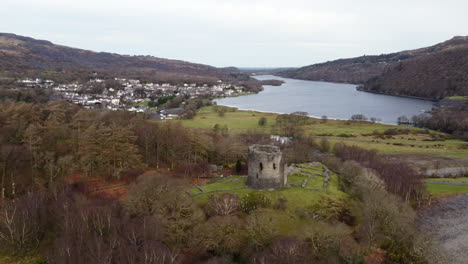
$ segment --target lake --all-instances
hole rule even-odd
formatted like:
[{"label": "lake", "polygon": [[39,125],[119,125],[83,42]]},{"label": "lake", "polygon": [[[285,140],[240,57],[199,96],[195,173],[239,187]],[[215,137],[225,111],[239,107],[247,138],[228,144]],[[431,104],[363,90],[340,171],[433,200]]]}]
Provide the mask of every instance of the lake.
[{"label": "lake", "polygon": [[281,80],[285,82],[282,86],[264,86],[264,90],[257,94],[235,97],[231,97],[221,98],[216,100],[217,104],[227,106],[234,107],[244,110],[250,110],[279,113],[290,113],[298,111],[307,112],[309,116],[318,117],[325,115],[330,119],[336,119],[347,120],[354,114],[362,114],[369,118],[374,117],[381,119],[380,122],[388,124],[396,124],[399,116],[405,115],[410,118],[410,117],[431,109],[434,105],[433,101],[369,93],[356,90],[357,85],[312,81],[308,81],[284,78],[270,75],[263,75],[254,77],[259,80],[267,80],[272,79]]}]

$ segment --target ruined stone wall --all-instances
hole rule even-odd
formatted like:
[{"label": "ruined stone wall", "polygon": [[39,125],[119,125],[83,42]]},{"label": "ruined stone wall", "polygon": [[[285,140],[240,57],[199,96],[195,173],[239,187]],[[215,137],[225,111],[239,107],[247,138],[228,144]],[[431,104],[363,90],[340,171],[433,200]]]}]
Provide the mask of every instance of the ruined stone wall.
[{"label": "ruined stone wall", "polygon": [[468,175],[468,167],[446,167],[448,168],[433,169],[429,169],[421,173],[424,175],[428,177],[439,177],[443,178],[456,177],[462,177]]},{"label": "ruined stone wall", "polygon": [[258,189],[265,189],[286,187],[287,183],[287,177],[285,163],[281,152],[279,148],[275,146],[263,145],[253,145],[249,147],[248,162],[248,177],[247,184],[251,187]]}]

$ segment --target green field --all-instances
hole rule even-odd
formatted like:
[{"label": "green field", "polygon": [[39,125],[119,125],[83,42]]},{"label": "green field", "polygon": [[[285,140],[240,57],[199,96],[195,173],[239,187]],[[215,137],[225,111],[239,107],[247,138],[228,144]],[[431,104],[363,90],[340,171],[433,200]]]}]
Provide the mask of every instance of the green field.
[{"label": "green field", "polygon": [[144,106],[148,106],[149,102],[150,101],[145,101],[147,102],[143,102],[135,103],[134,105],[135,107]]},{"label": "green field", "polygon": [[464,96],[450,96],[452,97],[448,97],[445,99],[454,100],[462,100],[460,101],[468,100],[468,97]]},{"label": "green field", "polygon": [[[423,133],[421,129],[409,127],[367,122],[354,122],[339,120],[328,120],[325,122],[319,119],[314,118],[310,118],[308,124],[303,125],[304,131],[308,134],[317,138],[326,137],[333,143],[341,142],[369,149],[375,149],[384,154],[428,154],[458,158],[468,157],[468,142],[453,139],[449,140],[432,141],[431,135]],[[204,107],[199,110],[195,118],[191,120],[180,120],[184,125],[195,128],[210,130],[217,124],[228,127],[230,134],[251,133],[274,134],[276,132],[274,128],[278,114],[238,110],[234,112],[227,112],[223,117],[214,112],[212,107]],[[413,132],[407,135],[397,135],[382,139],[371,135],[375,131],[381,133],[390,128],[409,129]],[[261,117],[265,117],[267,120],[266,126],[259,126],[258,122]],[[438,134],[443,135],[442,133],[432,131],[431,134]]]},{"label": "green field", "polygon": [[[233,193],[237,194],[241,197],[249,193],[256,192],[261,192],[264,194],[274,203],[280,198],[286,198],[289,211],[294,211],[298,208],[304,208],[315,204],[320,201],[324,197],[328,197],[334,199],[347,196],[346,194],[338,190],[338,175],[332,173],[328,188],[323,188],[323,178],[319,176],[308,176],[300,174],[295,174],[288,177],[288,187],[276,190],[258,190],[246,187],[247,176],[232,176],[224,178],[218,178],[205,185],[201,186],[208,193],[203,193],[197,188],[193,188],[188,192],[193,195],[195,200],[200,206],[204,206],[207,202],[210,196],[216,193]],[[320,165],[309,169],[304,169],[314,173],[324,173]],[[320,190],[311,190],[300,187],[303,182],[306,178],[310,178],[306,186],[308,188],[316,188]],[[237,189],[238,188],[245,188],[240,190],[229,190],[232,189]]]},{"label": "green field", "polygon": [[[427,190],[432,194],[439,195],[448,195],[453,194],[468,193],[468,185],[456,185],[444,184],[426,183]],[[429,178],[425,179],[425,180],[433,182],[441,182],[464,183],[468,183],[468,177],[459,177],[457,178]]]},{"label": "green field", "polygon": [[460,177],[456,178],[430,178],[425,180],[440,182],[453,182],[464,183],[468,183],[468,177]]},{"label": "green field", "polygon": [[453,158],[468,158],[468,143],[460,140],[432,141],[417,141],[385,139],[387,140],[364,138],[365,137],[357,138],[329,138],[330,143],[336,143],[341,142],[349,145],[353,145],[368,149],[374,149],[385,154],[428,154],[440,156],[445,156]]},{"label": "green field", "polygon": [[456,185],[436,184],[426,184],[427,189],[431,194],[438,195],[446,195],[455,194],[468,193],[468,185]]},{"label": "green field", "polygon": [[44,259],[42,257],[36,256],[23,256],[25,257],[20,256],[16,257],[3,255],[0,254],[0,263],[5,264],[33,264],[46,263]]},{"label": "green field", "polygon": [[[248,111],[243,111],[227,112],[222,118],[215,112],[214,112],[212,107],[203,107],[198,111],[196,116],[191,120],[180,120],[184,125],[195,128],[210,130],[217,124],[222,126],[227,125],[229,129],[229,134],[237,134],[244,133],[252,129],[256,130],[260,133],[270,133],[275,121],[277,114]],[[261,117],[265,117],[267,120],[267,124],[263,127],[258,126],[258,122]]]}]

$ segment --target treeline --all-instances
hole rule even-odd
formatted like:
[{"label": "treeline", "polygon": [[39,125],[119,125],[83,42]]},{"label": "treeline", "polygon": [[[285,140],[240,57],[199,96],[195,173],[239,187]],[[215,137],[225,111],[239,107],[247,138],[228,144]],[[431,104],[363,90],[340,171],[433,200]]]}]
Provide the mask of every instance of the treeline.
[{"label": "treeline", "polygon": [[[428,252],[432,242],[430,238],[420,232],[415,225],[416,214],[409,204],[402,199],[407,197],[407,191],[396,187],[395,182],[389,178],[391,169],[397,174],[401,170],[393,167],[401,164],[390,164],[377,166],[367,163],[372,154],[358,148],[347,146],[340,146],[337,150],[338,157],[329,155],[322,157],[322,162],[332,169],[340,174],[340,188],[349,195],[354,206],[348,207],[359,222],[355,229],[353,236],[362,243],[374,248],[382,249],[385,253],[384,257],[379,260],[374,258],[372,263],[446,263],[444,254],[436,250]],[[414,188],[418,189],[418,184],[414,185],[414,179],[404,180],[402,184],[411,183],[409,189]],[[351,153],[359,154],[359,162],[352,158]],[[366,258],[366,262],[347,262],[350,263],[366,263],[371,260]],[[403,172],[407,171],[406,167]],[[398,177],[396,174],[392,175]]]},{"label": "treeline", "polygon": [[2,88],[0,86],[0,103],[6,101],[24,102],[31,103],[45,103],[49,101],[53,93],[50,89],[36,88],[12,88],[14,89]]},{"label": "treeline", "polygon": [[[12,196],[38,180],[48,182],[74,171],[80,171],[89,175],[99,175],[103,177],[118,177],[129,168],[158,168],[165,167],[174,168],[178,165],[185,165],[189,168],[200,163],[227,164],[236,163],[239,159],[244,165],[249,136],[231,136],[212,133],[203,133],[198,130],[187,128],[176,122],[149,122],[144,115],[121,111],[87,110],[75,105],[60,100],[46,104],[36,104],[7,102],[0,105],[0,149],[1,181],[4,196]],[[190,174],[190,169],[183,173]]]},{"label": "treeline", "polygon": [[467,57],[468,45],[465,39],[456,44],[457,39],[453,39],[441,44],[441,50],[426,53],[407,60],[402,61],[392,67],[388,68],[380,75],[367,81],[361,88],[366,91],[395,95],[400,95],[413,96],[439,100],[449,96],[467,94],[468,90],[467,88],[466,73],[468,69]]},{"label": "treeline", "polygon": [[[192,187],[187,180],[207,173],[211,164],[234,168],[238,174],[244,169],[248,145],[270,143],[269,137],[252,132],[244,135],[229,135],[216,130],[206,131],[186,128],[176,122],[150,122],[144,115],[120,111],[86,110],[72,104],[57,101],[46,104],[2,103],[0,110],[0,161],[2,177],[2,198],[0,202],[0,250],[2,254],[21,256],[40,253],[46,263],[259,263],[367,263],[427,263],[425,256],[428,240],[414,228],[415,213],[407,201],[421,201],[421,178],[403,164],[388,163],[373,151],[338,144],[333,147],[325,139],[318,143],[299,132],[292,143],[283,148],[289,162],[321,161],[334,171],[339,173],[339,187],[348,195],[335,199],[323,197],[318,204],[311,206],[292,205],[282,196],[272,199],[260,192],[245,195],[227,194],[213,194],[203,206],[196,202],[185,192]],[[88,196],[66,181],[68,175],[77,172],[100,178],[119,179],[126,171],[138,168],[166,168],[168,173],[147,172],[131,182],[128,194],[120,199],[99,199]],[[291,126],[305,122],[304,113],[279,116],[278,132],[288,132]],[[324,154],[333,150],[336,155]]]},{"label": "treeline", "polygon": [[424,191],[423,176],[421,175],[404,163],[400,162],[390,162],[381,157],[375,150],[368,150],[353,146],[348,146],[342,143],[338,143],[333,146],[333,151],[336,156],[344,160],[351,160],[357,162],[363,166],[373,170],[378,174],[380,178],[385,184],[387,191],[391,193],[399,196],[406,201],[412,200],[419,201],[423,200]]},{"label": "treeline", "polygon": [[[203,207],[196,203],[185,191],[192,187],[182,179],[151,172],[141,175],[130,187],[128,195],[121,200],[104,200],[87,197],[56,180],[45,188],[38,186],[26,194],[12,200],[3,201],[0,205],[0,251],[7,254],[25,255],[35,251],[39,247],[47,263],[241,263],[276,264],[295,263],[427,263],[425,255],[429,240],[417,231],[414,225],[415,214],[412,208],[397,195],[391,194],[385,180],[382,180],[381,171],[373,170],[350,159],[344,154],[340,154],[343,158],[327,155],[321,157],[322,162],[335,171],[340,173],[340,188],[349,195],[339,199],[321,198],[320,204],[307,207],[292,205],[283,197],[274,200],[259,192],[241,196],[228,193],[211,195]],[[350,152],[347,146],[342,146],[341,153]],[[368,154],[359,154],[363,162]]]},{"label": "treeline", "polygon": [[423,114],[415,116],[412,119],[413,124],[418,127],[426,128],[444,132],[464,140],[468,140],[468,102],[463,105],[458,106],[440,107],[432,110],[431,114]]},{"label": "treeline", "polygon": [[14,202],[9,201],[0,205],[0,249],[3,253],[22,255],[33,251],[40,245],[47,248],[43,253],[46,263],[156,263],[308,263],[312,262],[341,263],[346,260],[357,261],[364,259],[358,250],[347,252],[340,251],[346,244],[342,240],[346,238],[352,246],[357,246],[350,236],[350,228],[339,222],[332,224],[305,217],[304,224],[285,237],[280,229],[281,221],[285,221],[286,202],[271,201],[262,194],[254,194],[241,198],[234,194],[212,195],[204,208],[199,206],[184,192],[189,186],[183,181],[155,174],[146,174],[141,176],[130,189],[128,196],[122,201],[107,201],[91,199],[60,186],[53,186],[52,190],[45,192],[39,190],[21,197]]}]

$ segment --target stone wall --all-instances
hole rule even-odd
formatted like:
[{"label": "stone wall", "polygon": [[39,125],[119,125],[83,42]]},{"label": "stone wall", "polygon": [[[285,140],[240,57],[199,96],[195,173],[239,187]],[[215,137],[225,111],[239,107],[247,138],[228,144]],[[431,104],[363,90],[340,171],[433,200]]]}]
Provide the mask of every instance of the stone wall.
[{"label": "stone wall", "polygon": [[426,170],[426,171],[422,173],[427,177],[439,177],[443,178],[458,177],[468,176],[468,167],[447,167],[449,168],[432,169]]},{"label": "stone wall", "polygon": [[268,189],[285,187],[287,184],[287,175],[285,172],[286,168],[284,159],[279,147],[267,145],[253,145],[249,147],[248,162],[248,178],[247,183],[250,187],[258,189]]}]

